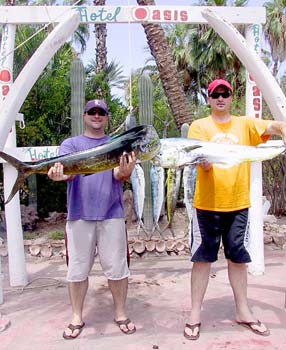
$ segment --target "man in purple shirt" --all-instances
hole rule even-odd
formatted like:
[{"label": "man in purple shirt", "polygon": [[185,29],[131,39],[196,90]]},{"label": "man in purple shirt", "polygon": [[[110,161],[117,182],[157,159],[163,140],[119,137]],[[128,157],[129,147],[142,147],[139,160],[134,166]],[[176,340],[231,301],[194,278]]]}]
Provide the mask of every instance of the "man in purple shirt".
[{"label": "man in purple shirt", "polygon": [[[127,261],[127,247],[122,196],[122,181],[128,179],[136,163],[136,158],[134,152],[121,155],[119,167],[87,176],[81,175],[65,175],[63,165],[59,162],[50,168],[48,174],[49,178],[55,181],[67,181],[67,202],[68,210],[66,227],[67,237],[67,247],[69,255],[69,260],[67,277],[70,299],[72,307],[72,317],[71,322],[62,334],[65,339],[75,339],[81,332],[85,324],[82,317],[84,300],[88,289],[88,276],[94,262],[94,256],[97,251],[104,274],[108,280],[108,284],[112,294],[114,303],[114,320],[122,332],[129,335],[136,331],[136,327],[125,314],[125,303],[127,295],[129,271]],[[102,100],[92,100],[87,102],[83,114],[85,129],[83,135],[72,137],[64,140],[60,147],[60,155],[84,150],[98,146],[106,142],[110,138],[104,131],[108,122],[109,114],[107,104]]]}]

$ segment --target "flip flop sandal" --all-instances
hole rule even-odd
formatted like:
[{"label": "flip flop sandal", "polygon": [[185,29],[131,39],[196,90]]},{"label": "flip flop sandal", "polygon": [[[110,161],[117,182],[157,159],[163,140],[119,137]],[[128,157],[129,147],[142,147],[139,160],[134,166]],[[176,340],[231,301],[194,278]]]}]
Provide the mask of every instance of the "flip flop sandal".
[{"label": "flip flop sandal", "polygon": [[186,323],[185,328],[189,328],[193,333],[195,329],[198,328],[198,331],[196,335],[189,335],[184,329],[184,337],[188,339],[189,340],[197,340],[200,336],[200,329],[201,323],[197,323],[192,325],[188,323]]},{"label": "flip flop sandal", "polygon": [[240,325],[250,330],[256,334],[263,336],[268,336],[270,335],[270,331],[271,330],[267,329],[264,331],[260,331],[257,329],[253,328],[253,326],[257,326],[259,327],[261,326],[261,322],[259,320],[255,322],[243,322],[236,321],[238,325]]},{"label": "flip flop sandal", "polygon": [[[132,321],[128,318],[124,320],[120,320],[118,321],[114,320],[114,321],[118,326],[121,331],[125,334],[127,335],[129,334],[133,334],[136,330],[136,329],[135,325],[133,329],[129,329],[128,326],[131,322]],[[123,325],[126,326],[127,330],[123,329],[119,326]]]},{"label": "flip flop sandal", "polygon": [[[81,333],[83,328],[85,325],[84,321],[82,324],[83,325],[77,325],[69,324],[67,328],[71,330],[73,332],[69,335],[67,335],[64,330],[63,334],[63,338],[68,340],[77,338]],[[76,330],[80,331],[74,336],[72,335],[75,330]]]}]

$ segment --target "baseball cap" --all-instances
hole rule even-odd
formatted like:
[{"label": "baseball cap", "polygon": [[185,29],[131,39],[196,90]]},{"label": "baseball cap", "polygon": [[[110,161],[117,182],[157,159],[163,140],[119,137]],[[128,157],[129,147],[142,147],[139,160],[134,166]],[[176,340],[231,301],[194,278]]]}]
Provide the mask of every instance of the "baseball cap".
[{"label": "baseball cap", "polygon": [[232,88],[230,84],[230,83],[223,79],[217,79],[213,81],[208,85],[208,95],[209,95],[219,86],[223,86],[230,90],[232,93]]},{"label": "baseball cap", "polygon": [[106,114],[110,113],[108,112],[108,108],[106,104],[103,100],[95,99],[96,100],[91,100],[87,102],[84,109],[84,113],[87,113],[90,109],[94,108],[98,108],[102,109]]}]

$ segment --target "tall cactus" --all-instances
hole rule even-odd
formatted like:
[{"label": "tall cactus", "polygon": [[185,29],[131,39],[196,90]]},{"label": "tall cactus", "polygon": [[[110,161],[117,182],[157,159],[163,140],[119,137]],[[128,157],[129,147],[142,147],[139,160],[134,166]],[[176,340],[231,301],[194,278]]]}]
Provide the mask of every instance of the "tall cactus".
[{"label": "tall cactus", "polygon": [[70,73],[71,95],[71,130],[72,136],[76,136],[83,133],[83,118],[82,118],[85,99],[85,72],[84,67],[81,61],[78,57],[75,57],[71,64]]},{"label": "tall cactus", "polygon": [[183,138],[187,138],[189,128],[189,124],[187,123],[183,123],[181,127],[181,137]]},{"label": "tall cactus", "polygon": [[[138,88],[139,110],[139,118],[140,124],[151,125],[153,124],[153,85],[151,79],[148,74],[143,74],[140,78],[138,82]],[[151,165],[149,161],[142,163],[145,179],[145,198],[143,215],[144,221],[144,225],[148,232],[151,232],[153,227],[152,204],[151,182],[150,179],[150,169]]]}]

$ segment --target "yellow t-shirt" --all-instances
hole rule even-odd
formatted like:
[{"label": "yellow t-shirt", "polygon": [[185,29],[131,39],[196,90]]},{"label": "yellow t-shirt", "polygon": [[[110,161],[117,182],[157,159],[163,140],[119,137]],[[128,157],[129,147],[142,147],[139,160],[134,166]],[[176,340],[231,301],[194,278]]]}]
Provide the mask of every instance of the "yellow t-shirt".
[{"label": "yellow t-shirt", "polygon": [[[250,204],[249,192],[250,186],[250,167],[249,163],[244,163],[230,168],[223,168],[214,165],[209,171],[205,171],[198,165],[197,170],[196,186],[194,198],[194,207],[205,210],[226,212],[249,208]],[[188,137],[212,142],[232,144],[249,145],[254,146],[267,141],[269,136],[262,136],[271,121],[247,117],[241,117],[231,116],[230,122],[224,123],[216,123],[211,116],[194,121],[191,125],[188,132]]]}]

